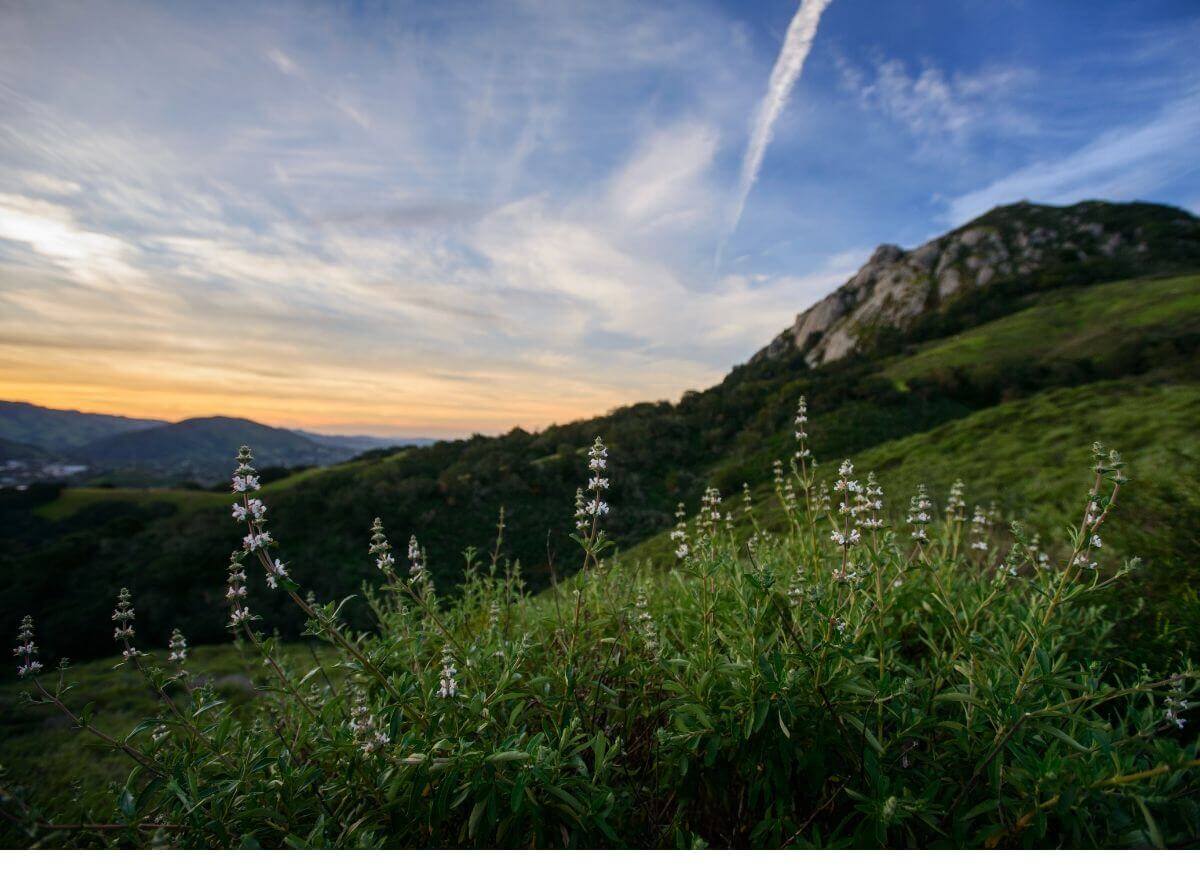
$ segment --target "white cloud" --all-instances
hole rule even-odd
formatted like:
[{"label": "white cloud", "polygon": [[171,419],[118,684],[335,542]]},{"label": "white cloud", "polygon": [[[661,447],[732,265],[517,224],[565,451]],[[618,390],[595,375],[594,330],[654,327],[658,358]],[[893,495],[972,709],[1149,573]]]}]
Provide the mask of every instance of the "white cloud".
[{"label": "white cloud", "polygon": [[17,177],[27,190],[43,195],[54,197],[59,196],[70,196],[79,193],[82,188],[77,182],[63,179],[50,174],[35,172],[24,172]]},{"label": "white cloud", "polygon": [[140,280],[141,274],[129,262],[133,250],[127,243],[113,236],[81,228],[69,209],[56,204],[11,193],[0,193],[0,238],[28,245],[33,251],[60,266],[75,279],[85,283],[127,283]]},{"label": "white cloud", "polygon": [[1012,67],[989,67],[970,73],[957,72],[949,75],[935,65],[922,62],[913,73],[904,62],[897,59],[875,59],[872,70],[861,69],[839,55],[838,62],[843,87],[856,97],[860,105],[901,125],[920,140],[924,149],[936,152],[941,145],[959,148],[966,139],[980,130],[989,129],[1018,133],[1032,131],[1034,122],[1011,105],[1019,90],[1029,88],[1036,77],[1029,69]]},{"label": "white cloud", "polygon": [[295,61],[286,53],[276,47],[272,47],[266,51],[266,57],[283,73],[290,76],[298,75],[300,72],[299,68]]},{"label": "white cloud", "polygon": [[609,200],[615,212],[626,221],[641,225],[688,223],[712,209],[707,179],[719,144],[719,133],[711,124],[689,121],[651,134],[624,167],[620,169],[609,185]]}]

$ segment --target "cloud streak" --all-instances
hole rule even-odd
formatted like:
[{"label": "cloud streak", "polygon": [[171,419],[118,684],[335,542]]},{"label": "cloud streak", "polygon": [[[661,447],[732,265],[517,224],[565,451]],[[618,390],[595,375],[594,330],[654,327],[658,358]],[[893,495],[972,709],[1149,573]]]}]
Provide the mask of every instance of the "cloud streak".
[{"label": "cloud streak", "polygon": [[770,75],[767,90],[756,113],[748,145],[742,163],[737,194],[730,223],[730,231],[736,229],[741,219],[749,194],[757,179],[776,123],[800,74],[812,46],[821,16],[832,0],[801,0],[801,4],[790,24],[781,50]]},{"label": "cloud streak", "polygon": [[1115,127],[1065,157],[1032,163],[986,185],[953,198],[948,205],[947,221],[959,225],[997,205],[1022,199],[1063,204],[1091,198],[1129,199],[1158,190],[1176,179],[1196,172],[1190,151],[1200,140],[1200,89],[1170,105],[1153,118],[1139,124]]}]

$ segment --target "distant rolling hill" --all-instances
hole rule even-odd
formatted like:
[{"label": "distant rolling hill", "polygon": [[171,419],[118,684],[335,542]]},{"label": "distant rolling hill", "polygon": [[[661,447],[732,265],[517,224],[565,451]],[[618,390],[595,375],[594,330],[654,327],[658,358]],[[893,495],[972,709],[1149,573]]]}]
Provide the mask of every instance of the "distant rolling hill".
[{"label": "distant rolling hill", "polygon": [[0,460],[20,460],[34,462],[52,460],[55,456],[43,449],[34,445],[11,440],[0,437]]},{"label": "distant rolling hill", "polygon": [[369,435],[330,435],[296,429],[296,433],[319,444],[327,446],[334,446],[351,450],[355,452],[365,452],[371,450],[392,447],[415,446],[428,446],[438,441],[433,438],[382,437]]},{"label": "distant rolling hill", "polygon": [[253,445],[257,462],[263,467],[337,463],[352,456],[353,451],[346,447],[319,443],[294,431],[271,427],[245,419],[220,417],[190,419],[107,437],[79,447],[74,454],[99,469],[146,471],[205,482],[216,481],[231,472],[232,451],[242,444]]},{"label": "distant rolling hill", "polygon": [[0,401],[0,439],[37,447],[47,452],[67,454],[77,447],[125,432],[162,426],[167,423],[159,420],[135,419],[112,415],[46,408],[23,402]]},{"label": "distant rolling hill", "polygon": [[424,438],[388,438],[363,435],[332,435],[270,427],[250,420],[218,416],[171,422],[47,408],[23,402],[0,401],[0,486],[15,486],[39,482],[100,482],[148,486],[185,481],[212,483],[224,478],[230,469],[231,451],[244,442],[254,443],[259,461],[270,468],[338,463],[373,449],[428,445],[436,441]]}]

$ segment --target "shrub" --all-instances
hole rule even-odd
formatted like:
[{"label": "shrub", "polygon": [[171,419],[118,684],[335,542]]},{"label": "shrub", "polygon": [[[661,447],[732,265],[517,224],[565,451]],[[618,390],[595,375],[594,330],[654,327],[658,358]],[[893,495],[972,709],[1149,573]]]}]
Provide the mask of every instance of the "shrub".
[{"label": "shrub", "polygon": [[[609,492],[607,451],[598,439],[587,453],[589,483],[576,496],[575,537],[584,561],[581,572],[540,597],[527,596],[519,567],[504,561],[504,517],[489,555],[469,551],[454,602],[437,596],[421,544],[412,537],[402,564],[378,519],[367,546],[381,577],[362,594],[378,625],[368,634],[349,629],[342,604],[322,604],[293,580],[270,535],[249,450],[240,453],[233,515],[247,530],[228,570],[229,630],[261,656],[260,697],[235,711],[188,673],[186,639],[176,631],[163,665],[137,647],[132,598],[123,590],[114,616],[117,647],[161,698],[162,711],[117,741],[94,727],[88,708],[73,707],[66,666],[53,676],[39,666],[31,620],[22,627],[17,655],[33,701],[56,709],[130,759],[132,771],[110,815],[46,815],[15,792],[1,806],[25,841],[42,845],[375,847],[511,847],[1163,846],[1196,840],[1200,825],[1195,794],[1200,745],[1181,733],[1198,676],[1191,664],[1159,679],[1122,663],[1109,642],[1116,615],[1104,604],[1134,563],[1109,564],[1102,536],[1125,479],[1118,455],[1096,446],[1094,472],[1058,560],[1017,522],[1005,529],[995,510],[969,506],[959,484],[939,512],[923,488],[894,516],[872,474],[863,481],[845,461],[824,490],[807,445],[807,414],[801,401],[791,466],[777,465],[776,488],[788,518],[781,534],[759,529],[748,497],[730,504],[709,488],[694,518],[681,511],[672,538],[678,563],[668,570],[621,565],[604,532]],[[252,609],[249,565],[260,569],[267,589],[286,593],[329,647],[306,669],[286,661]]]}]

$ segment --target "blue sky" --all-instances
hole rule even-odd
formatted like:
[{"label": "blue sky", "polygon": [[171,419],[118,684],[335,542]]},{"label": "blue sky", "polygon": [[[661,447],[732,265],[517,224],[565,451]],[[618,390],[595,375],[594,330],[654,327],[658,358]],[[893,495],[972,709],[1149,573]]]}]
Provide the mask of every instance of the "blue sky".
[{"label": "blue sky", "polygon": [[221,412],[292,426],[448,436],[544,425],[710,384],[765,343],[798,311],[838,286],[882,240],[912,246],[1002,202],[1149,198],[1200,211],[1200,8],[1193,2],[831,2],[819,17],[802,71],[768,127],[761,163],[734,229],[747,149],[798,3],[218,3],[55,2],[5,3],[0,16],[0,398],[169,418]]}]

